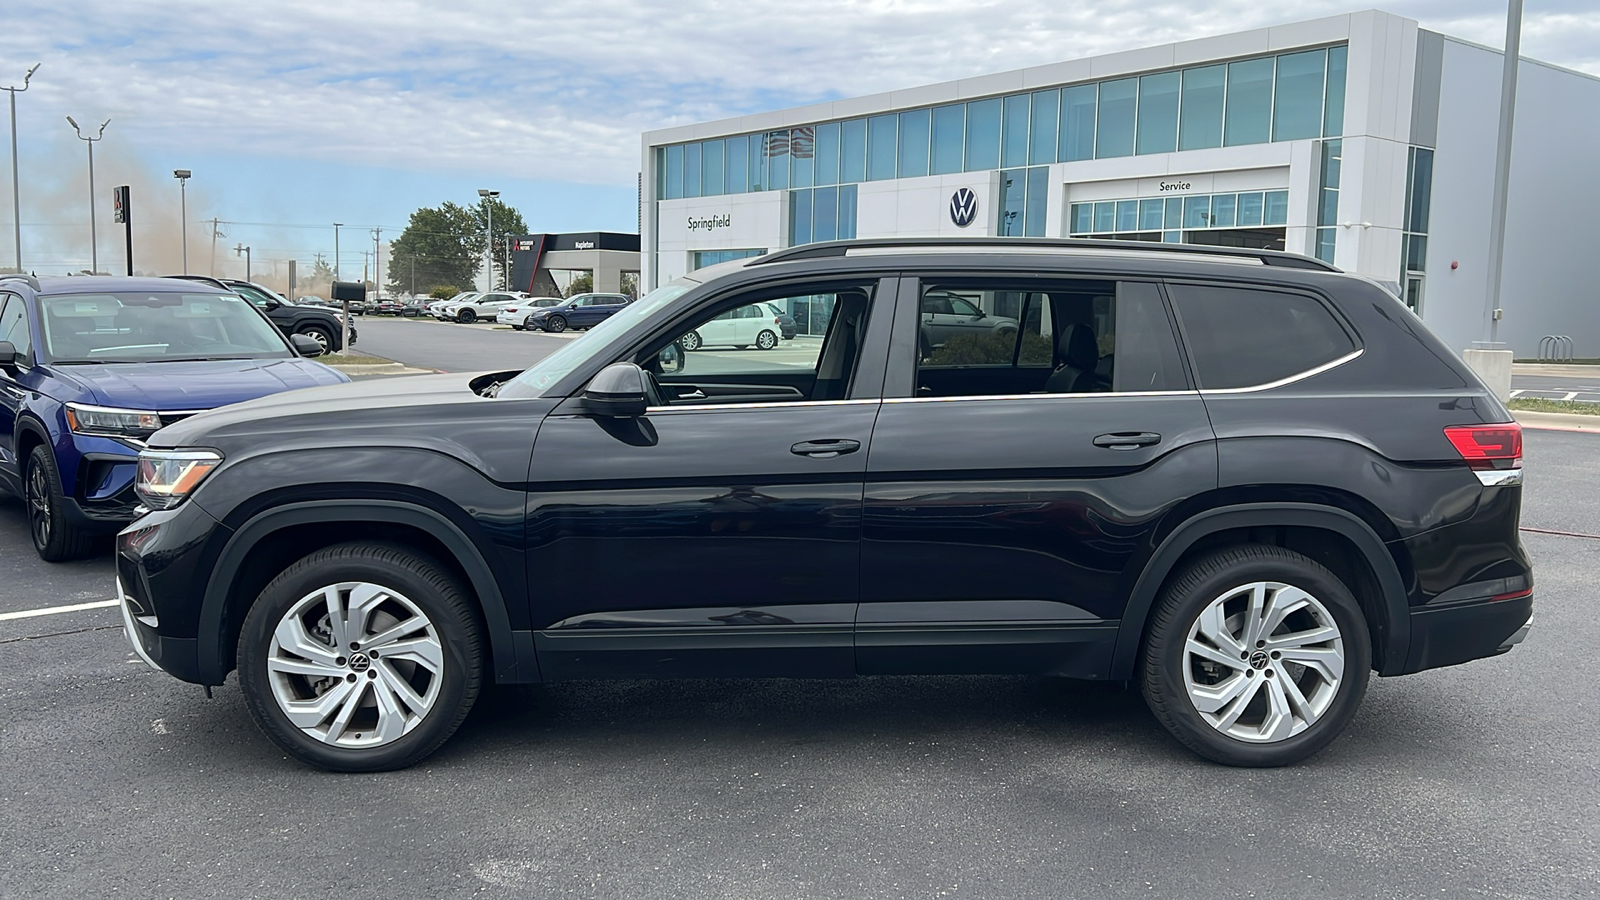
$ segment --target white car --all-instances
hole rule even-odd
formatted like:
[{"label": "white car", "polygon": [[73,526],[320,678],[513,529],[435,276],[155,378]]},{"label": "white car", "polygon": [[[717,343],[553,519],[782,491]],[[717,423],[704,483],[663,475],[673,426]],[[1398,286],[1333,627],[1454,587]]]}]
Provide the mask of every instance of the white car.
[{"label": "white car", "polygon": [[519,295],[506,292],[488,292],[462,302],[455,302],[445,305],[436,316],[441,319],[454,321],[464,324],[470,324],[480,319],[494,319],[505,306],[519,302]]},{"label": "white car", "polygon": [[774,316],[765,304],[752,304],[725,311],[680,339],[684,350],[692,351],[711,346],[730,346],[741,350],[753,346],[763,350],[771,350],[777,346],[781,337],[781,327],[774,323]]},{"label": "white car", "polygon": [[479,296],[481,292],[469,291],[459,293],[450,298],[429,303],[426,309],[428,315],[445,320],[440,314],[445,307],[470,300]]},{"label": "white car", "polygon": [[555,297],[525,297],[512,304],[502,308],[496,318],[497,323],[503,325],[509,325],[515,330],[523,330],[529,313],[535,309],[556,306],[563,302],[563,298]]}]

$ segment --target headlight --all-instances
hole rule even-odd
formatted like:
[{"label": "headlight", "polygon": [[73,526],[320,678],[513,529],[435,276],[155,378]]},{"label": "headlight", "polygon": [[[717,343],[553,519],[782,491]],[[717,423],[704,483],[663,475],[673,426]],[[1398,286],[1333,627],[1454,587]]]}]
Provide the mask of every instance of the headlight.
[{"label": "headlight", "polygon": [[169,509],[181,503],[223,460],[218,452],[207,450],[147,450],[140,452],[135,483],[135,490],[142,503],[151,510]]},{"label": "headlight", "polygon": [[162,427],[158,412],[92,406],[74,403],[66,403],[66,416],[70,430],[76,434],[141,439],[146,438]]}]

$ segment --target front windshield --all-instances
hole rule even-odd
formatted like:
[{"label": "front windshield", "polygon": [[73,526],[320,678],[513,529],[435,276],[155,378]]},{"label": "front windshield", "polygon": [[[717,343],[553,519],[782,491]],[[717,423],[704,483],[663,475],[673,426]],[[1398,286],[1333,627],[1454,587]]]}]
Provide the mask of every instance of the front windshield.
[{"label": "front windshield", "polygon": [[572,341],[504,384],[496,396],[500,398],[525,398],[545,396],[545,392],[610,342],[612,337],[627,330],[700,282],[683,277],[660,287],[591,328],[583,337]]},{"label": "front windshield", "polygon": [[237,295],[140,292],[120,292],[47,296],[40,299],[45,352],[52,362],[74,364],[221,359],[255,359],[286,358],[293,356],[276,329]]}]

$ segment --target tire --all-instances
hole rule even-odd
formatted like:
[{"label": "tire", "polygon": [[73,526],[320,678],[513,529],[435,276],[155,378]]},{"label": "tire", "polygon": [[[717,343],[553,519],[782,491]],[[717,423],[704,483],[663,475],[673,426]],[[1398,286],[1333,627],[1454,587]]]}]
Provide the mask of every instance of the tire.
[{"label": "tire", "polygon": [[524,330],[524,326],[512,323],[510,326],[512,330],[516,331],[520,331]]},{"label": "tire", "polygon": [[336,348],[336,337],[326,328],[319,325],[307,325],[301,327],[297,333],[311,337],[323,347],[324,353],[332,353]]},{"label": "tire", "polygon": [[[453,734],[470,710],[482,686],[482,637],[467,593],[441,565],[429,557],[393,543],[351,542],[322,549],[296,562],[269,583],[246,614],[239,640],[239,680],[255,724],[282,750],[306,764],[334,772],[386,771],[408,767],[430,755]],[[365,613],[364,637],[380,637],[381,643],[369,645],[351,634],[337,647],[324,591],[336,587],[342,605],[356,598],[379,598]],[[366,652],[407,644],[413,656],[396,663]],[[320,710],[310,703],[339,693]],[[420,622],[411,630],[394,631],[405,622]],[[297,706],[298,725],[288,713]]]},{"label": "tire", "polygon": [[[1342,732],[1361,704],[1371,671],[1371,649],[1367,623],[1348,587],[1325,568],[1305,556],[1274,546],[1248,544],[1217,551],[1194,561],[1169,583],[1152,617],[1141,667],[1143,694],[1152,713],[1173,736],[1197,754],[1224,765],[1270,768],[1299,762],[1322,750]],[[1280,602],[1292,607],[1270,631],[1251,646],[1252,605],[1259,590],[1264,614],[1271,616]],[[1285,642],[1286,636],[1333,628],[1331,638]],[[1280,703],[1288,715],[1271,715],[1273,701]],[[1285,661],[1296,654],[1316,665]]]},{"label": "tire", "polygon": [[763,330],[758,335],[756,341],[757,348],[764,351],[773,349],[777,346],[779,339],[777,335],[770,330]]},{"label": "tire", "polygon": [[681,339],[681,346],[686,351],[694,351],[699,349],[703,344],[701,336],[696,332],[692,331],[685,335]]},{"label": "tire", "polygon": [[87,556],[94,548],[94,536],[67,522],[64,513],[65,499],[61,487],[61,481],[54,457],[48,446],[40,444],[34,447],[29,455],[23,477],[23,499],[28,515],[30,535],[39,558],[52,562],[72,560]]},{"label": "tire", "polygon": [[462,309],[458,311],[456,318],[458,322],[462,324],[471,324],[475,322],[477,317],[475,311],[471,309]]},{"label": "tire", "polygon": [[552,315],[546,319],[542,326],[544,331],[550,333],[559,333],[565,331],[568,325],[567,321],[563,316],[557,315]]}]

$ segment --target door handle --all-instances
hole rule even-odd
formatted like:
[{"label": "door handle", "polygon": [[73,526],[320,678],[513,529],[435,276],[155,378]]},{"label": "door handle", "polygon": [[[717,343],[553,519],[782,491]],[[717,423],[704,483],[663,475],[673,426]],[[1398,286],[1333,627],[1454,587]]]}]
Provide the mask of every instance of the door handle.
[{"label": "door handle", "polygon": [[823,439],[812,441],[806,441],[794,444],[791,448],[791,452],[795,454],[820,459],[832,458],[859,450],[861,445],[859,441],[846,439]]},{"label": "door handle", "polygon": [[1093,444],[1098,447],[1102,447],[1115,450],[1133,450],[1139,447],[1157,444],[1162,439],[1160,434],[1148,432],[1122,432],[1098,435],[1093,440]]}]

